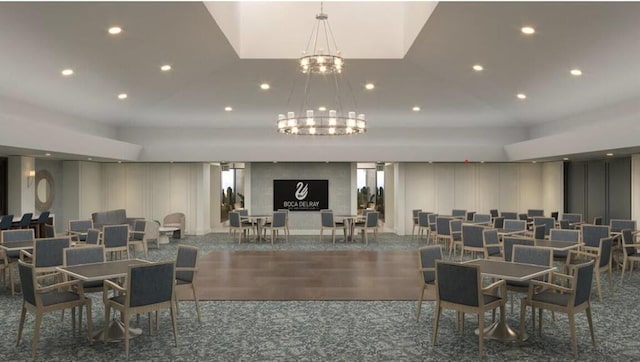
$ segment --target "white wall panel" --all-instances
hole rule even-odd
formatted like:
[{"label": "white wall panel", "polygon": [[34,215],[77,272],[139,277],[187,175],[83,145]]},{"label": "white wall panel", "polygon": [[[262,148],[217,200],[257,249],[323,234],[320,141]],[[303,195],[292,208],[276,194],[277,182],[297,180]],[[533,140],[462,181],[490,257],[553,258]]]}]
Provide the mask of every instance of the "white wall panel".
[{"label": "white wall panel", "polygon": [[103,181],[101,175],[101,166],[99,163],[89,162],[79,162],[79,187],[78,191],[79,195],[79,218],[91,218],[92,213],[103,209],[102,197]]},{"label": "white wall panel", "polygon": [[462,209],[471,211],[475,211],[477,209],[476,202],[476,193],[477,189],[476,174],[476,164],[462,163],[454,164],[454,175],[455,179],[454,186],[454,204],[456,209]]},{"label": "white wall panel", "polygon": [[525,212],[529,209],[543,209],[543,204],[542,199],[543,195],[542,180],[542,169],[541,164],[518,164],[518,212]]},{"label": "white wall panel", "polygon": [[434,190],[436,198],[435,209],[434,211],[440,214],[450,215],[453,208],[456,208],[455,199],[455,164],[437,164],[435,167],[435,173],[434,177],[435,183],[435,190]]},{"label": "white wall panel", "polygon": [[543,180],[542,182],[543,206],[546,215],[549,215],[556,210],[562,214],[564,206],[564,169],[563,162],[548,162],[542,164],[542,176]]},{"label": "white wall panel", "polygon": [[520,212],[519,206],[518,191],[518,164],[499,164],[499,211]]},{"label": "white wall panel", "polygon": [[638,220],[640,217],[640,155],[636,154],[637,155],[632,155],[631,162],[631,218],[634,220]]},{"label": "white wall panel", "polygon": [[476,196],[478,212],[483,213],[487,212],[491,209],[500,209],[500,173],[501,165],[497,164],[482,164],[477,167],[477,192]]}]

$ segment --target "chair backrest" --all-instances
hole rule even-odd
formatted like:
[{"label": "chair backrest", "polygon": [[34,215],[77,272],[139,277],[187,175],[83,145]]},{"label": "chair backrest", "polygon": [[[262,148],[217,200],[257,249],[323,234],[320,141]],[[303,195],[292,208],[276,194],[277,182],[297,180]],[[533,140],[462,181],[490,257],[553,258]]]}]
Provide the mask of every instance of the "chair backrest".
[{"label": "chair backrest", "polygon": [[500,229],[504,228],[505,218],[503,217],[496,217],[492,220],[494,220],[493,226],[494,228],[498,228]]},{"label": "chair backrest", "polygon": [[513,254],[513,250],[514,246],[518,245],[533,246],[535,245],[534,240],[530,238],[515,237],[505,236],[503,239],[504,257],[505,261],[512,261]]},{"label": "chair backrest", "polygon": [[131,235],[131,240],[138,241],[142,241],[145,237],[144,233],[146,225],[146,221],[143,219],[139,219],[134,221],[134,224],[133,231],[137,232]]},{"label": "chair backrest", "polygon": [[18,224],[19,227],[24,228],[28,227],[32,220],[33,214],[34,213],[24,213],[21,219]]},{"label": "chair backrest", "polygon": [[419,224],[419,213],[423,212],[422,211],[422,209],[413,209],[412,211],[413,223],[415,224]]},{"label": "chair backrest", "polygon": [[237,209],[236,211],[241,217],[243,216],[245,217],[249,215],[249,213],[248,209]]},{"label": "chair backrest", "polygon": [[498,209],[490,209],[489,212],[492,218],[494,218],[499,217],[499,213]]},{"label": "chair backrest", "polygon": [[436,231],[438,235],[450,235],[450,229],[449,222],[453,219],[450,217],[437,217],[436,220]]},{"label": "chair backrest", "polygon": [[491,245],[495,245],[499,244],[499,237],[496,229],[485,229],[482,234],[483,240],[483,246],[486,250],[486,254],[491,256],[500,255],[500,246],[488,246]]},{"label": "chair backrest", "polygon": [[481,297],[481,275],[478,266],[474,265],[442,261],[436,261],[436,270],[437,300],[463,305],[476,307],[480,306],[483,301]]},{"label": "chair backrest", "polygon": [[38,218],[37,221],[38,224],[43,224],[47,222],[49,218],[50,213],[49,211],[45,211],[41,213]]},{"label": "chair backrest", "polygon": [[170,302],[172,298],[175,278],[175,262],[172,261],[168,262],[163,262],[133,265],[129,267],[127,279],[127,283],[126,302],[128,307],[138,307],[166,302]]},{"label": "chair backrest", "polygon": [[457,218],[466,218],[466,210],[460,209],[453,209],[452,212],[452,217]]},{"label": "chair backrest", "polygon": [[373,211],[374,210],[366,209],[366,208],[362,210],[361,215],[366,219],[367,214]]},{"label": "chair backrest", "polygon": [[544,248],[526,245],[514,245],[512,255],[512,262],[536,265],[552,267],[553,263],[553,253],[552,249],[548,248]]},{"label": "chair backrest", "polygon": [[231,227],[239,227],[241,226],[240,215],[238,212],[231,212],[228,214],[229,218],[229,222]]},{"label": "chair backrest", "polygon": [[18,266],[21,287],[22,291],[23,299],[25,302],[38,307],[39,302],[41,299],[36,297],[36,287],[34,266],[30,263],[26,263],[20,260]]},{"label": "chair backrest", "polygon": [[93,228],[93,220],[91,219],[85,219],[81,220],[70,220],[69,223],[69,231],[81,232],[85,232],[89,229]]},{"label": "chair backrest", "polygon": [[442,260],[442,251],[440,245],[432,245],[430,246],[424,246],[419,249],[419,261],[421,269],[430,268],[430,270],[421,270],[422,279],[424,283],[431,283],[435,282],[435,265],[437,260]]},{"label": "chair backrest", "polygon": [[376,228],[378,225],[378,212],[374,211],[371,211],[367,213],[365,226],[368,228]]},{"label": "chair backrest", "polygon": [[49,268],[63,265],[63,249],[70,247],[70,237],[45,238],[35,239],[33,253],[33,261],[36,268]]},{"label": "chair backrest", "polygon": [[554,220],[558,221],[559,212],[557,211],[553,211],[555,212],[551,212],[551,217],[555,219]]},{"label": "chair backrest", "polygon": [[462,228],[463,224],[463,220],[459,219],[454,219],[449,221],[450,227],[449,225],[450,233],[452,234],[456,233],[457,235],[461,237]]},{"label": "chair backrest", "polygon": [[594,217],[593,224],[596,225],[602,225],[603,223],[603,217],[597,216],[599,217]]},{"label": "chair backrest", "polygon": [[574,306],[580,305],[590,299],[592,282],[593,276],[593,272],[595,264],[594,259],[586,263],[583,264],[575,265],[573,274],[575,278],[572,285],[574,300]]},{"label": "chair backrest", "polygon": [[438,214],[434,213],[428,215],[428,219],[431,229],[431,231],[436,231],[436,221],[437,223]]},{"label": "chair backrest", "polygon": [[609,238],[604,238],[600,240],[599,257],[599,262],[598,267],[601,268],[608,266],[612,259],[613,237],[607,237]]},{"label": "chair backrest", "polygon": [[534,225],[533,230],[534,239],[544,239],[546,232],[546,230],[547,226],[543,224],[544,225]]},{"label": "chair backrest", "polygon": [[544,210],[540,209],[528,209],[527,213],[528,217],[532,218],[535,217],[544,217]]},{"label": "chair backrest", "polygon": [[77,247],[65,248],[63,251],[63,265],[68,266],[83,264],[98,263],[105,261],[105,255],[104,246],[100,245],[96,245],[94,246]]},{"label": "chair backrest", "polygon": [[[198,254],[199,249],[197,247],[184,245],[180,245],[178,248],[178,252],[176,262],[176,268],[197,268],[197,264]],[[176,271],[176,279],[182,281],[189,283],[194,281],[195,272],[191,271]]]},{"label": "chair backrest", "polygon": [[128,245],[129,233],[129,224],[123,224],[121,225],[108,225],[104,226],[103,231],[103,243],[106,248],[123,247]]},{"label": "chair backrest", "polygon": [[86,238],[85,242],[88,244],[92,244],[96,245],[99,244],[100,235],[100,231],[97,229],[88,229]]},{"label": "chair backrest", "polygon": [[273,212],[271,226],[274,227],[285,227],[286,223],[287,213],[285,212],[279,211],[275,211],[277,212]]},{"label": "chair backrest", "polygon": [[560,229],[569,230],[571,230],[572,229],[571,222],[567,220],[561,220],[559,221],[560,227]]},{"label": "chair backrest", "polygon": [[321,223],[322,227],[334,227],[335,223],[334,222],[334,217],[333,212],[326,212],[326,211],[320,213],[321,219]]},{"label": "chair backrest", "polygon": [[[633,233],[631,229],[623,229],[621,232],[623,244],[634,244],[633,235]],[[631,256],[637,254],[637,249],[634,247],[624,247],[623,249],[624,251],[627,256]]]},{"label": "chair backrest", "polygon": [[469,221],[474,221],[475,216],[476,212],[474,211],[470,211],[466,213],[466,220]]},{"label": "chair backrest", "polygon": [[544,225],[546,226],[545,231],[545,235],[549,235],[550,231],[555,228],[555,221],[553,218],[541,217],[535,217],[533,218],[534,222],[534,225]]},{"label": "chair backrest", "polygon": [[55,226],[53,225],[48,224],[44,224],[44,237],[46,238],[50,238],[55,237]]},{"label": "chair backrest", "polygon": [[529,219],[528,215],[523,213],[519,214],[518,215],[518,219],[521,220],[528,221]]},{"label": "chair backrest", "polygon": [[579,240],[580,234],[578,230],[568,230],[556,229],[552,229],[549,235],[549,239],[551,240],[564,241],[576,243],[580,241]]},{"label": "chair backrest", "polygon": [[570,222],[571,223],[577,223],[582,222],[582,214],[576,213],[566,213],[562,215],[562,219],[560,220],[565,220]]},{"label": "chair backrest", "polygon": [[4,215],[0,221],[0,230],[7,230],[11,228],[12,226],[14,214],[9,214],[8,215]]},{"label": "chair backrest", "polygon": [[8,244],[6,243],[25,241],[32,241],[35,239],[34,234],[34,229],[16,229],[14,230],[3,230],[0,232],[1,238],[2,243]]},{"label": "chair backrest", "polygon": [[515,212],[501,212],[501,216],[505,218],[505,220],[517,220],[518,218],[518,214]]},{"label": "chair backrest", "polygon": [[594,247],[598,247],[601,239],[604,238],[609,237],[610,233],[610,229],[609,226],[601,225],[592,225],[586,224],[582,226],[582,239],[583,243],[587,246]]},{"label": "chair backrest", "polygon": [[430,214],[426,212],[419,212],[417,218],[418,216],[418,225],[421,227],[429,227],[429,216]]},{"label": "chair backrest", "polygon": [[509,230],[517,231],[522,230],[526,230],[526,221],[520,220],[513,220],[509,219],[511,220],[505,220],[504,223],[504,229]]},{"label": "chair backrest", "polygon": [[474,214],[474,216],[473,221],[476,222],[487,223],[491,221],[491,215],[489,214]]},{"label": "chair backrest", "polygon": [[483,231],[486,229],[482,226],[476,225],[462,225],[462,237],[463,245],[467,247],[471,247],[482,248],[483,246]]},{"label": "chair backrest", "polygon": [[636,229],[636,221],[634,220],[620,219],[611,219],[610,222],[610,231],[613,232],[619,232],[623,229],[630,229],[635,231]]}]

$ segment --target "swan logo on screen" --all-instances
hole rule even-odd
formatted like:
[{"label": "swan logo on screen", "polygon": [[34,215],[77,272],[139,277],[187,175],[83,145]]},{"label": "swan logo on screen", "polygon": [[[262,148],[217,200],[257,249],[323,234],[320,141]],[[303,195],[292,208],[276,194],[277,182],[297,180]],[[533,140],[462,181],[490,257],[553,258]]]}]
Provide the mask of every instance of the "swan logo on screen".
[{"label": "swan logo on screen", "polygon": [[296,190],[295,195],[296,199],[300,201],[304,200],[307,197],[308,193],[308,182],[306,185],[302,182],[298,182],[296,186]]},{"label": "swan logo on screen", "polygon": [[281,209],[286,209],[292,211],[317,211],[328,208],[328,180],[301,180],[274,180],[273,183],[273,207],[274,211]]}]

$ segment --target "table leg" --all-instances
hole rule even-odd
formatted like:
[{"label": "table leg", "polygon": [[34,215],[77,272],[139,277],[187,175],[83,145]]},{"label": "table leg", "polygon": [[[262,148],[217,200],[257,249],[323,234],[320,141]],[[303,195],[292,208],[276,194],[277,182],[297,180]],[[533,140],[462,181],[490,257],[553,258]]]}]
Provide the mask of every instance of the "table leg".
[{"label": "table leg", "polygon": [[158,244],[169,244],[170,242],[169,238],[169,234],[162,232],[160,234],[159,232]]},{"label": "table leg", "polygon": [[[123,322],[119,318],[115,318],[111,320],[108,326],[106,326],[100,331],[94,335],[94,340],[102,340],[104,333],[107,333],[107,341],[115,342],[124,339],[124,328],[126,328]],[[129,327],[129,334],[130,338],[134,338],[142,334],[142,328],[135,328]]]}]

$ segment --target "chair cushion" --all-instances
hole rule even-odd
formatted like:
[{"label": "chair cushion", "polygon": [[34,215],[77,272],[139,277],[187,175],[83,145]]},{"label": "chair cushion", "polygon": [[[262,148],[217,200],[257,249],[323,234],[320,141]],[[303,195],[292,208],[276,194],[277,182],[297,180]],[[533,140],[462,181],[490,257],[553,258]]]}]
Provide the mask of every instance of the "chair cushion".
[{"label": "chair cushion", "polygon": [[89,281],[83,282],[83,288],[94,288],[103,287],[103,283],[104,284],[102,280],[96,280],[94,281]]},{"label": "chair cushion", "polygon": [[117,295],[119,296],[115,296],[111,298],[110,299],[110,300],[116,303],[123,305],[125,304],[125,295]]},{"label": "chair cushion", "polygon": [[569,300],[570,294],[563,294],[550,291],[546,290],[533,296],[533,301],[540,302],[562,306],[567,306]]},{"label": "chair cushion", "polygon": [[526,288],[529,286],[529,282],[527,281],[507,281],[506,283],[508,287],[509,286],[521,288]]},{"label": "chair cushion", "polygon": [[191,281],[187,281],[180,279],[176,278],[176,284],[179,285],[191,284],[192,283]]},{"label": "chair cushion", "polygon": [[73,301],[76,301],[80,299],[80,297],[77,293],[71,292],[65,291],[67,292],[61,292],[56,291],[52,292],[44,293],[41,296],[43,305],[46,306]]},{"label": "chair cushion", "polygon": [[500,297],[493,295],[489,295],[483,294],[484,304],[486,305],[501,299]]}]

